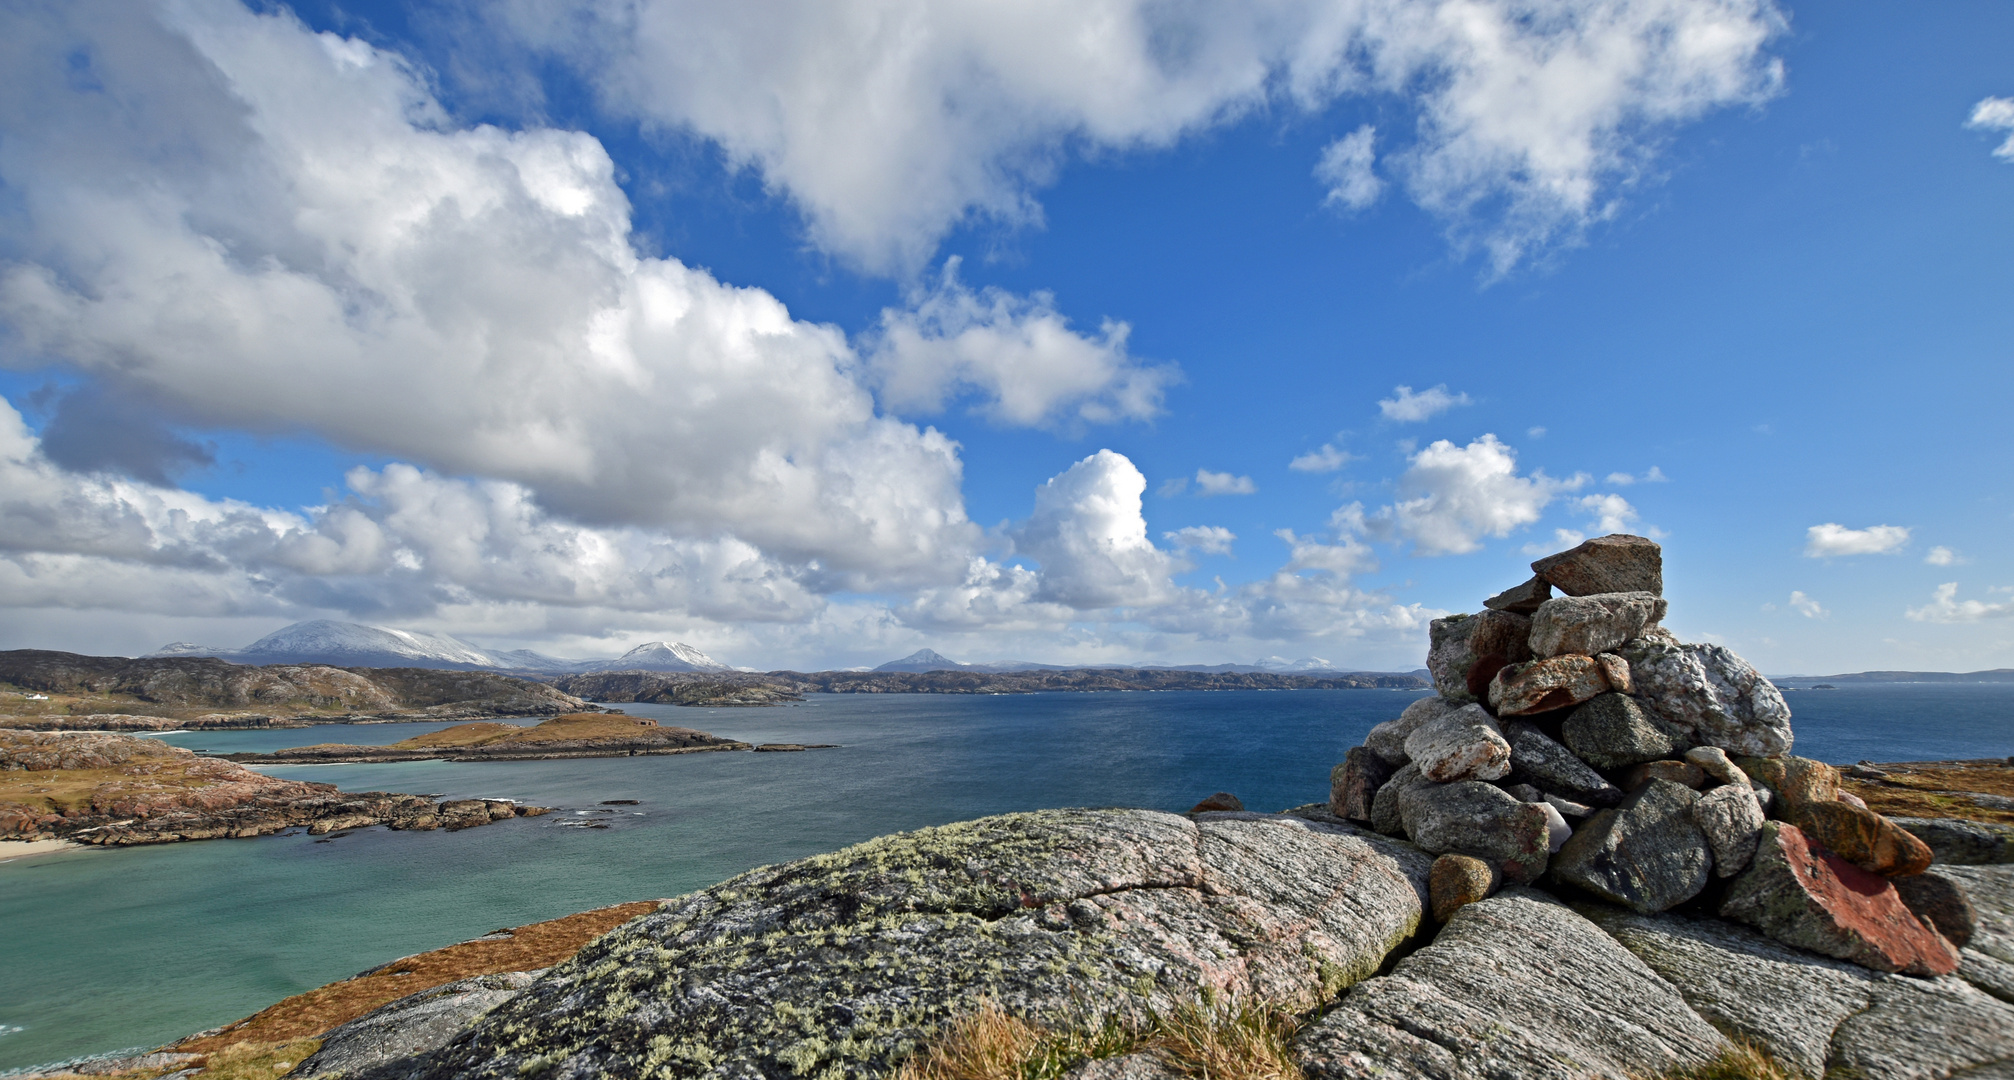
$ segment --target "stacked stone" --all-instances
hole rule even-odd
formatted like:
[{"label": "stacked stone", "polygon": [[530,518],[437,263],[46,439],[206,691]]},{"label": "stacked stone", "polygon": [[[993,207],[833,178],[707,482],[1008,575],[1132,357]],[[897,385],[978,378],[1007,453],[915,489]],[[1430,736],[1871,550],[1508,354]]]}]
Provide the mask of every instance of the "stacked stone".
[{"label": "stacked stone", "polygon": [[1558,884],[1649,915],[1689,903],[1748,924],[1781,941],[1884,971],[1936,976],[1954,971],[1969,924],[1946,879],[1924,874],[1932,853],[1919,839],[1839,790],[1837,773],[1826,764],[1791,756],[1790,712],[1780,692],[1741,658],[1721,646],[1682,643],[1659,625],[1666,613],[1660,546],[1642,537],[1612,534],[1535,562],[1533,579],[1485,601],[1483,612],[1433,621],[1428,664],[1438,693],[1374,728],[1332,773],[1331,810],[1438,855],[1429,883],[1438,919],[1506,884]]}]

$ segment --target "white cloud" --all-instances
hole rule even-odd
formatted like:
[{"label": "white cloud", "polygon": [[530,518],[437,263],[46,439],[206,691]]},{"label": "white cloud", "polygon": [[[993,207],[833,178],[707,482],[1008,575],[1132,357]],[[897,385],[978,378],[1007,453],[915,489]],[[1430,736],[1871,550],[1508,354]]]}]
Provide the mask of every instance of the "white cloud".
[{"label": "white cloud", "polygon": [[1178,496],[1186,492],[1189,482],[1188,477],[1173,477],[1165,480],[1158,486],[1156,493],[1158,497],[1167,498]]},{"label": "white cloud", "polygon": [[1379,400],[1380,412],[1385,418],[1401,422],[1414,422],[1423,421],[1454,407],[1471,404],[1467,393],[1451,394],[1444,383],[1419,393],[1415,393],[1410,386],[1396,386],[1394,398]]},{"label": "white cloud", "polygon": [[1527,433],[1528,437],[1534,439],[1541,439],[1547,434],[1547,428],[1543,426],[1534,426],[1527,429]]},{"label": "white cloud", "polygon": [[1619,495],[1609,494],[1596,494],[1582,497],[1574,501],[1575,508],[1595,521],[1594,530],[1603,534],[1621,533],[1632,529],[1640,515],[1630,503]]},{"label": "white cloud", "polygon": [[957,280],[958,258],[948,260],[935,289],[912,296],[908,310],[884,309],[879,332],[867,357],[885,405],[903,413],[936,413],[961,389],[977,389],[986,397],[979,411],[1002,423],[1037,426],[1062,420],[1098,422],[1147,419],[1158,413],[1166,385],[1178,377],[1173,366],[1142,366],[1127,354],[1128,324],[1107,320],[1095,337],[1072,332],[1046,292],[1023,298],[993,287],[975,293]]},{"label": "white cloud", "polygon": [[1417,134],[1385,159],[1414,201],[1445,220],[1457,244],[1484,248],[1496,273],[1614,213],[1618,192],[1644,177],[1667,131],[1716,108],[1765,100],[1781,82],[1780,66],[1762,50],[1785,26],[1770,0],[1578,0],[1535,8],[1523,0],[1289,0],[1260,4],[1173,5],[1144,0],[1046,0],[1007,7],[964,0],[844,0],[724,4],[655,0],[585,5],[563,0],[516,0],[484,7],[522,43],[575,65],[610,109],[709,140],[803,210],[813,243],[871,268],[896,271],[924,266],[945,232],[976,219],[1026,225],[1042,219],[1035,195],[1071,157],[1164,146],[1273,106],[1314,113],[1345,97],[1395,104],[1412,122],[1390,126]]},{"label": "white cloud", "polygon": [[1384,181],[1374,173],[1376,127],[1367,124],[1329,144],[1324,150],[1314,170],[1315,177],[1327,186],[1326,204],[1360,211],[1376,202],[1384,190]]},{"label": "white cloud", "polygon": [[1229,529],[1219,526],[1190,526],[1163,533],[1163,539],[1179,550],[1195,550],[1209,554],[1230,555],[1232,545],[1237,536]]},{"label": "white cloud", "polygon": [[1908,609],[1904,613],[1910,620],[1941,623],[1959,623],[2014,616],[2014,601],[1993,603],[1977,600],[1957,601],[1956,596],[1957,582],[1937,585],[1930,603],[1920,608]]},{"label": "white cloud", "polygon": [[1041,581],[1034,598],[1084,609],[1147,605],[1165,600],[1174,588],[1169,580],[1177,565],[1172,557],[1152,545],[1141,509],[1146,480],[1126,457],[1108,450],[1102,450],[1078,462],[1036,490],[1032,515],[1015,533],[1016,550],[1041,564]]},{"label": "white cloud", "polygon": [[1790,595],[1789,604],[1792,608],[1808,618],[1821,619],[1828,617],[1830,612],[1813,599],[1801,591],[1794,591]]},{"label": "white cloud", "polygon": [[1609,474],[1604,481],[1611,486],[1629,486],[1639,482],[1650,483],[1668,482],[1668,478],[1662,472],[1660,468],[1653,466],[1643,476],[1638,477],[1626,472],[1616,472]]},{"label": "white cloud", "polygon": [[1199,468],[1195,477],[1198,494],[1202,496],[1243,495],[1253,494],[1257,491],[1254,483],[1249,476],[1240,476],[1225,472],[1215,472]]},{"label": "white cloud", "polygon": [[1332,444],[1325,443],[1318,449],[1295,457],[1288,463],[1288,468],[1295,471],[1318,473],[1334,472],[1351,462],[1360,458],[1336,447]]},{"label": "white cloud", "polygon": [[1810,527],[1807,531],[1807,542],[1804,553],[1806,557],[1817,558],[1873,554],[1890,554],[1898,552],[1909,540],[1911,530],[1907,527],[1879,525],[1863,529],[1853,529],[1834,523],[1826,523]]},{"label": "white cloud", "polygon": [[1378,524],[1412,541],[1419,555],[1460,554],[1476,550],[1484,536],[1504,537],[1515,529],[1537,522],[1546,506],[1561,492],[1581,486],[1586,477],[1556,480],[1537,470],[1529,476],[1517,475],[1515,451],[1489,433],[1461,448],[1442,439],[1415,453],[1398,483],[1400,501],[1380,512]]},{"label": "white cloud", "polygon": [[1929,565],[1940,566],[1957,565],[1967,561],[1952,548],[1940,545],[1930,548],[1925,557],[1924,562]]},{"label": "white cloud", "polygon": [[1564,528],[1556,528],[1551,543],[1535,541],[1522,545],[1522,553],[1538,558],[1573,548],[1581,543],[1587,538],[1585,532]]},{"label": "white cloud", "polygon": [[[1982,130],[2007,130],[2014,133],[2014,98],[1992,97],[1988,96],[1976,104],[1967,122],[1966,127]],[[1993,152],[1993,156],[2014,163],[2014,134],[2010,134]]]}]

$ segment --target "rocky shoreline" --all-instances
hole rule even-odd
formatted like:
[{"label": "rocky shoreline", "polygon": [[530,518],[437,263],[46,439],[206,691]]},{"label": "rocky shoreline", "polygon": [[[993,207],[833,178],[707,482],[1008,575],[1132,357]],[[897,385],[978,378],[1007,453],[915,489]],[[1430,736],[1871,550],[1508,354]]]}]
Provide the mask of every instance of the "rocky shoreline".
[{"label": "rocky shoreline", "polygon": [[549,760],[557,759],[670,755],[710,752],[815,748],[796,744],[770,744],[760,747],[689,728],[660,725],[653,720],[617,714],[576,713],[559,716],[528,728],[499,723],[472,723],[436,731],[391,745],[321,744],[266,753],[245,752],[214,755],[221,760],[260,765],[369,763],[439,760],[461,762]]}]

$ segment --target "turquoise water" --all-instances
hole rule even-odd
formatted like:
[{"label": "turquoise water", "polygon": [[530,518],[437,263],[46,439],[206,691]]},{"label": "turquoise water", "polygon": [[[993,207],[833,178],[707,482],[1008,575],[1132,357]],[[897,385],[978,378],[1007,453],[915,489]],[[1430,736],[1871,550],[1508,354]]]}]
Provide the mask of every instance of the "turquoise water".
[{"label": "turquoise water", "polygon": [[[1344,691],[1050,694],[1006,696],[815,696],[801,707],[707,710],[637,705],[627,711],[750,741],[839,742],[841,749],[779,754],[727,753],[560,761],[279,767],[273,773],[361,790],[500,797],[565,808],[565,813],[449,834],[363,830],[324,844],[304,835],[69,853],[0,865],[0,1052],[0,1070],[159,1042],[242,1017],[278,999],[401,956],[516,925],[612,903],[679,895],[753,866],[832,849],[876,835],[1005,811],[1072,805],[1126,805],[1181,810],[1220,788],[1263,810],[1326,799],[1328,768],[1375,723],[1395,716],[1416,693]],[[2014,686],[1882,686],[1792,693],[1800,752],[1827,760],[2000,756],[2014,753]],[[267,750],[319,742],[387,743],[447,725],[435,723],[164,735],[167,742],[214,751]],[[604,821],[609,829],[567,828],[568,821]],[[605,799],[639,799],[636,807],[599,807]]]}]

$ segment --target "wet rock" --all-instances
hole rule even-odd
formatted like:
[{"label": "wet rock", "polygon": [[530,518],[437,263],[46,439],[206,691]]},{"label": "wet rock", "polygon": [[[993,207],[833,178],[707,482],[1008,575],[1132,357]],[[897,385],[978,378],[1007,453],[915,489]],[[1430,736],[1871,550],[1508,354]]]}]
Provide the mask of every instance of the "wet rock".
[{"label": "wet rock", "polygon": [[758,869],[668,903],[595,941],[405,1074],[411,1080],[515,1080],[527,1076],[880,1076],[950,1021],[992,1001],[1039,1025],[1092,1024],[1189,1001],[1201,989],[1310,1007],[1327,994],[1374,974],[1392,949],[1412,936],[1426,915],[1428,859],[1408,847],[1350,829],[1294,817],[1203,820],[1136,809],[1015,814],[883,837],[831,854]]},{"label": "wet rock", "polygon": [[1429,888],[1432,913],[1437,922],[1446,923],[1458,908],[1487,898],[1501,882],[1501,876],[1492,865],[1480,859],[1460,854],[1442,854],[1434,860],[1429,873]]},{"label": "wet rock", "polygon": [[1405,835],[1400,797],[1413,788],[1432,783],[1422,776],[1417,765],[1408,764],[1397,771],[1377,792],[1372,802],[1371,825],[1377,832],[1390,836]]},{"label": "wet rock", "polygon": [[1931,819],[1898,817],[1889,819],[1925,842],[1932,850],[1934,863],[1952,865],[2014,864],[2014,826],[1958,819]]},{"label": "wet rock", "polygon": [[1529,643],[1532,656],[1542,658],[1572,653],[1592,656],[1612,650],[1659,623],[1666,613],[1666,600],[1650,592],[1623,592],[1553,598],[1542,604],[1532,616]]},{"label": "wet rock", "polygon": [[1487,700],[1500,716],[1531,715],[1580,704],[1613,689],[1595,658],[1575,655],[1566,655],[1503,667],[1488,685]]},{"label": "wet rock", "polygon": [[1893,882],[1899,896],[1910,911],[1927,920],[1954,946],[1963,949],[1971,942],[1978,925],[1978,914],[1962,886],[1951,876],[1934,872],[1926,872],[1906,877],[1896,878]]},{"label": "wet rock", "polygon": [[1386,761],[1396,767],[1406,765],[1410,760],[1404,749],[1405,738],[1422,725],[1463,707],[1437,695],[1416,700],[1407,707],[1397,719],[1375,725],[1368,734],[1363,745],[1370,748]]},{"label": "wet rock", "polygon": [[1733,763],[1754,781],[1763,783],[1780,799],[1775,811],[1780,815],[1788,812],[1788,808],[1798,804],[1837,801],[1839,779],[1837,770],[1825,763],[1790,755],[1772,757],[1742,757],[1733,759]]},{"label": "wet rock", "polygon": [[1535,576],[1526,582],[1506,590],[1484,601],[1485,608],[1529,615],[1536,611],[1545,601],[1551,598],[1551,586],[1541,578]]},{"label": "wet rock", "polygon": [[1718,645],[1682,644],[1663,629],[1653,629],[1619,647],[1615,653],[1629,664],[1634,696],[1656,716],[1691,733],[1694,743],[1718,746],[1734,754],[1771,755],[1787,753],[1792,743],[1789,708],[1777,688],[1734,653]]},{"label": "wet rock", "polygon": [[1626,695],[1612,693],[1596,696],[1570,714],[1562,726],[1562,741],[1576,756],[1597,769],[1619,769],[1640,763],[1668,758],[1681,749],[1681,742],[1671,730],[1648,717],[1637,703]]},{"label": "wet rock", "polygon": [[1549,556],[1531,564],[1536,575],[1569,596],[1642,591],[1662,596],[1662,571],[1661,548],[1654,542],[1642,537],[1624,534],[1613,534],[1589,540],[1568,551]]},{"label": "wet rock", "polygon": [[1498,669],[1532,659],[1528,643],[1531,623],[1526,616],[1505,611],[1488,610],[1474,615],[1457,615],[1432,621],[1430,628],[1430,648],[1426,664],[1442,697],[1460,705],[1481,699]]},{"label": "wet rock", "polygon": [[1958,969],[1958,952],[1913,915],[1889,882],[1807,842],[1799,828],[1776,821],[1766,822],[1751,866],[1734,880],[1719,910],[1722,917],[1743,922],[1784,943],[1849,961],[1874,970],[1925,976],[1947,975]]},{"label": "wet rock", "polygon": [[1925,979],[1880,973],[1778,943],[1746,927],[1713,918],[1690,918],[1672,913],[1644,916],[1601,905],[1575,906],[1674,987],[1697,1013],[1730,1036],[1750,1040],[1802,1077],[1851,1076],[1889,1080],[1940,1080],[1944,1077],[2002,1075],[1968,1071],[2014,1058],[2014,1009],[1953,978]]},{"label": "wet rock", "polygon": [[1190,808],[1189,813],[1226,812],[1244,811],[1245,807],[1241,800],[1232,793],[1220,791],[1212,794]]},{"label": "wet rock", "polygon": [[1687,750],[1684,755],[1685,760],[1703,769],[1707,775],[1722,784],[1736,784],[1749,787],[1750,780],[1746,773],[1734,765],[1724,750],[1714,746],[1700,746]]},{"label": "wet rock", "polygon": [[323,1034],[321,1047],[288,1075],[309,1080],[325,1077],[356,1076],[376,1070],[396,1071],[400,1065],[418,1065],[418,1056],[441,1048],[476,1020],[529,987],[543,971],[525,971],[481,976],[456,981],[399,999]]},{"label": "wet rock", "polygon": [[1751,788],[1745,784],[1729,784],[1714,788],[1700,797],[1690,808],[1692,819],[1706,837],[1713,856],[1715,875],[1722,878],[1735,876],[1749,865],[1760,838],[1765,815]]},{"label": "wet rock", "polygon": [[1540,790],[1599,806],[1613,806],[1622,799],[1624,792],[1609,782],[1567,747],[1547,736],[1529,721],[1513,719],[1502,722],[1501,729],[1511,750],[1512,777],[1536,786]]},{"label": "wet rock", "polygon": [[1405,741],[1406,754],[1426,779],[1441,783],[1463,780],[1495,780],[1509,774],[1511,749],[1494,720],[1480,705],[1470,705],[1421,725]]},{"label": "wet rock", "polygon": [[1395,768],[1367,746],[1358,746],[1347,751],[1344,761],[1332,769],[1330,804],[1333,813],[1340,818],[1369,822],[1372,816],[1372,806],[1376,793],[1395,773]]},{"label": "wet rock", "polygon": [[1559,879],[1615,903],[1646,913],[1666,910],[1701,893],[1709,879],[1713,856],[1706,836],[1693,819],[1690,810],[1700,797],[1696,791],[1667,781],[1655,781],[1625,799],[1618,809],[1600,812],[1583,823],[1552,861],[1552,873]]},{"label": "wet rock", "polygon": [[1779,816],[1802,830],[1806,838],[1862,869],[1888,878],[1922,873],[1932,862],[1932,851],[1924,842],[1871,810],[1839,801],[1791,803]]},{"label": "wet rock", "polygon": [[1550,837],[1547,813],[1539,804],[1523,803],[1493,785],[1475,781],[1461,781],[1444,784],[1424,783],[1407,788],[1398,800],[1405,833],[1418,847],[1432,854],[1458,853],[1478,857],[1496,868],[1509,883],[1524,884],[1534,880],[1546,870]]},{"label": "wet rock", "polygon": [[1626,791],[1634,791],[1654,779],[1665,780],[1698,790],[1705,786],[1707,779],[1706,773],[1698,766],[1686,761],[1662,760],[1638,764],[1625,771],[1619,782],[1619,787]]},{"label": "wet rock", "polygon": [[1658,1076],[1710,1060],[1727,1044],[1658,974],[1588,920],[1539,892],[1512,887],[1485,900],[1461,907],[1431,943],[1399,961],[1390,974],[1357,984],[1335,1008],[1294,1038],[1292,1052],[1309,1080],[1582,1080],[1592,1077]]}]

